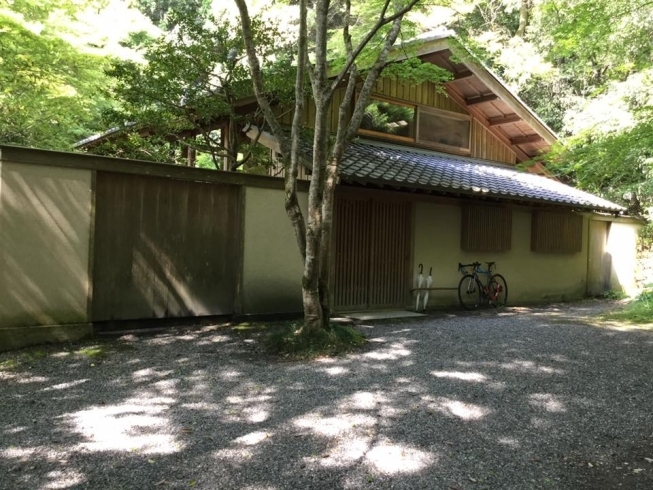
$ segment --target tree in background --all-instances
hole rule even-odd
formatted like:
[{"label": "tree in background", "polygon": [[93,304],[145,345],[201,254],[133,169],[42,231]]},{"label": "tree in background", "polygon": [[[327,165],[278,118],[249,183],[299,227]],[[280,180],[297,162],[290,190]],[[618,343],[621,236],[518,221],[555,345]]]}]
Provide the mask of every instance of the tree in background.
[{"label": "tree in background", "polygon": [[[108,72],[114,81],[110,94],[119,103],[115,109],[106,113],[107,127],[122,127],[127,136],[113,139],[92,150],[92,152],[186,164],[189,155],[198,155],[201,166],[209,165],[218,169],[235,170],[245,164],[262,161],[266,158],[255,144],[241,142],[242,128],[258,118],[258,113],[252,113],[251,105],[243,107],[241,102],[251,96],[252,90],[248,69],[243,62],[243,41],[236,27],[225,17],[219,21],[209,13],[204,18],[186,10],[168,12],[167,23],[176,26],[171,33],[165,33],[155,39],[145,40],[143,44],[145,63],[127,60],[116,60]],[[276,26],[263,23],[262,19],[254,19],[253,35],[258,55],[264,60],[265,82],[264,91],[274,95],[276,104],[283,104],[293,92],[287,81],[294,78],[294,69],[289,61],[282,34]]]},{"label": "tree in background", "polygon": [[73,7],[64,0],[52,0],[48,2],[38,2],[30,0],[18,0],[0,7],[0,115],[0,141],[4,143],[54,149],[70,149],[72,143],[97,127],[99,111],[110,102],[97,95],[103,79],[102,67],[105,62],[104,57],[83,51],[65,38],[66,26],[72,21]]},{"label": "tree in background", "polygon": [[[313,333],[329,327],[331,252],[334,198],[339,166],[348,143],[356,134],[364,115],[371,91],[390,58],[392,48],[401,33],[406,14],[418,6],[419,0],[379,0],[363,2],[318,0],[299,0],[298,36],[293,60],[296,65],[294,113],[289,133],[282,127],[279,116],[272,107],[270,94],[266,87],[267,75],[260,65],[266,61],[259,54],[260,46],[256,38],[256,27],[251,18],[246,0],[235,0],[240,13],[241,25],[254,92],[268,125],[279,145],[285,169],[285,207],[293,226],[304,265],[302,283],[304,314],[303,332]],[[303,109],[308,95],[316,105],[311,156],[303,152],[300,139]],[[306,219],[299,206],[297,192],[298,167],[305,162],[312,168]],[[336,90],[344,90],[342,101],[337,108],[338,122],[334,129],[328,125],[333,97]],[[436,81],[443,78],[442,71],[429,64],[433,69],[427,76]]]},{"label": "tree in background", "polygon": [[644,217],[653,203],[653,188],[650,184],[651,134],[653,127],[653,70],[653,45],[649,27],[653,19],[653,4],[645,0],[574,0],[567,2],[548,0],[480,0],[457,20],[457,28],[466,34],[484,58],[552,128],[562,135],[561,142],[544,158],[548,168],[570,183],[625,205],[631,214]]},{"label": "tree in background", "polygon": [[120,42],[130,31],[151,32],[155,29],[149,20],[122,0],[104,0],[99,4],[93,1],[51,0],[16,0],[0,4],[0,142],[48,149],[71,150],[75,142],[96,132],[106,129],[101,119],[102,112],[114,104],[104,91],[110,82],[104,71],[112,57],[132,58],[138,55]]}]

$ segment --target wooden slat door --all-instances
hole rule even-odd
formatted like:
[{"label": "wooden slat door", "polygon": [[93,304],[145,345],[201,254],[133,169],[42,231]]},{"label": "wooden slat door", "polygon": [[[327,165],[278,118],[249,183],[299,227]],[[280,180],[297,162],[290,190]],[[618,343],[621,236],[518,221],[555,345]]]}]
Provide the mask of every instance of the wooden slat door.
[{"label": "wooden slat door", "polygon": [[336,243],[334,307],[339,310],[400,307],[405,306],[410,287],[409,266],[410,254],[411,206],[410,202],[347,198],[338,198],[336,205],[336,220],[335,227]]},{"label": "wooden slat door", "polygon": [[238,233],[239,187],[223,184],[205,184],[153,177],[104,172],[97,172],[92,319],[96,321],[215,315],[228,315],[233,313],[238,269],[241,263]]}]

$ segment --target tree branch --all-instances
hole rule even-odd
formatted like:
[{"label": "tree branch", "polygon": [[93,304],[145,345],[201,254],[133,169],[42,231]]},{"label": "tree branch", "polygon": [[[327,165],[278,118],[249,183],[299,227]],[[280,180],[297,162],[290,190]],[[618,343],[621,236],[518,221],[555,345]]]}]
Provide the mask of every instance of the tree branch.
[{"label": "tree branch", "polygon": [[363,50],[383,26],[402,19],[404,15],[414,8],[421,0],[412,0],[404,7],[389,17],[385,17],[388,8],[391,0],[386,0],[380,16],[376,23],[354,50],[348,58],[347,62],[331,84],[331,92],[333,93],[344,78],[352,65]]},{"label": "tree branch", "polygon": [[256,51],[256,46],[254,40],[251,20],[245,0],[234,0],[239,10],[241,21],[241,29],[251,75],[254,92],[258,103],[262,110],[271,130],[279,143],[283,154],[290,154],[290,144],[282,129],[281,125],[274,113],[264,91],[260,65]]}]

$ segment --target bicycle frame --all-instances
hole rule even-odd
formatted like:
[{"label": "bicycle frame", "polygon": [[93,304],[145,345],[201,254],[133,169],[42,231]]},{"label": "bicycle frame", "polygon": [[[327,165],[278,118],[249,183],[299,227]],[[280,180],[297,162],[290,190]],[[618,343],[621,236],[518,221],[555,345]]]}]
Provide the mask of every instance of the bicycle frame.
[{"label": "bicycle frame", "polygon": [[[491,284],[492,282],[494,262],[488,262],[488,266],[487,269],[483,269],[480,262],[474,262],[470,264],[465,264],[459,263],[458,266],[459,271],[463,276],[470,275],[473,277],[473,282],[470,282],[467,286],[467,290],[468,294],[475,293],[474,283],[478,289],[483,299],[488,301],[492,304],[496,299],[501,290],[499,289],[491,291]],[[481,274],[485,276],[485,281],[482,280],[480,276]]]}]

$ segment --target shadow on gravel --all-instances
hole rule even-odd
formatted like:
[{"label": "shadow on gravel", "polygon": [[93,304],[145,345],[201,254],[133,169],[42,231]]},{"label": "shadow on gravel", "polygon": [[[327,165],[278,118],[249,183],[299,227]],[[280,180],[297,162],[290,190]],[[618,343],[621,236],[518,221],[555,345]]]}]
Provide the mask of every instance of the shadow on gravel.
[{"label": "shadow on gravel", "polygon": [[370,337],[370,349],[343,358],[301,362],[277,362],[262,358],[253,343],[224,328],[213,327],[146,338],[125,337],[112,342],[45,348],[0,356],[0,476],[0,489],[238,488],[257,489],[306,488],[564,489],[653,488],[653,333],[596,328],[581,323],[593,310],[574,305],[561,309],[508,310],[504,313],[374,323],[359,326]]}]

